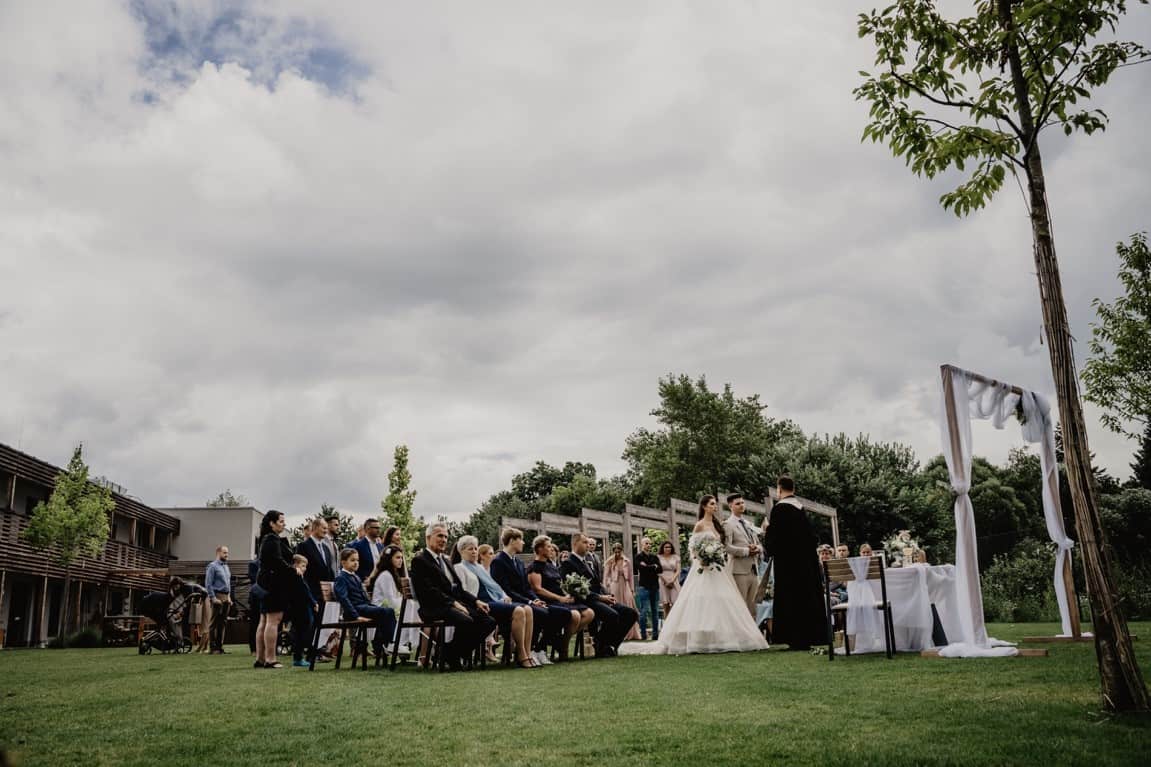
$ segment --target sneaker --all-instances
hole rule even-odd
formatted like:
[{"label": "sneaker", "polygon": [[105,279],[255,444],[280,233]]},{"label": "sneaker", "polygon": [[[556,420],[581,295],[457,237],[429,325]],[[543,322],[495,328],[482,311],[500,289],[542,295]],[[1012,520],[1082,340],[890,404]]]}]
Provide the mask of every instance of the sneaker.
[{"label": "sneaker", "polygon": [[532,654],[532,658],[538,662],[541,666],[553,665],[553,663],[548,656],[547,651],[537,651]]},{"label": "sneaker", "polygon": [[292,667],[309,668],[310,666],[309,661],[301,660],[297,660],[292,663]]}]

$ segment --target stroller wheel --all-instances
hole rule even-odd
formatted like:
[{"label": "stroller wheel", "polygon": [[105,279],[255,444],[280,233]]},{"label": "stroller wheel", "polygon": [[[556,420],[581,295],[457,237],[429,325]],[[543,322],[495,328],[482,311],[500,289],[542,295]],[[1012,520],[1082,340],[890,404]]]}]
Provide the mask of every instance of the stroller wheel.
[{"label": "stroller wheel", "polygon": [[139,642],[138,650],[138,654],[143,655],[147,654],[150,650],[150,647],[146,641]]}]

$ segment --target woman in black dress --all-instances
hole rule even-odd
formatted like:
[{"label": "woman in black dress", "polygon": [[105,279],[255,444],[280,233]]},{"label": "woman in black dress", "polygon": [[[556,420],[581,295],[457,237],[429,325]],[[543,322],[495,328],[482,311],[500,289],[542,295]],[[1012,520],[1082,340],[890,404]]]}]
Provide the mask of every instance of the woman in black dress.
[{"label": "woman in black dress", "polygon": [[559,655],[560,660],[567,660],[570,637],[587,626],[594,620],[595,614],[590,608],[578,602],[564,591],[559,567],[548,557],[553,547],[550,537],[540,535],[533,540],[534,559],[527,569],[529,584],[536,595],[547,603],[566,607],[571,610],[571,620],[564,630]]},{"label": "woman in black dress", "polygon": [[256,582],[266,593],[261,598],[261,617],[257,632],[257,657],[254,668],[283,668],[277,659],[277,641],[279,629],[293,586],[292,578],[297,577],[292,564],[293,553],[287,539],[281,536],[286,524],[283,512],[270,510],[265,513],[260,526],[260,542],[258,551],[259,569]]}]

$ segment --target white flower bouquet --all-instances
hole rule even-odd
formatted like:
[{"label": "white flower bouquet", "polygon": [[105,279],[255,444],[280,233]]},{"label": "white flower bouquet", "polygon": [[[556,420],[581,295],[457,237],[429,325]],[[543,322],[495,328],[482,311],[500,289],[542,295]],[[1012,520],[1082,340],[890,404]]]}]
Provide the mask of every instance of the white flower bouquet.
[{"label": "white flower bouquet", "polygon": [[565,593],[578,600],[586,599],[590,593],[591,585],[588,578],[577,573],[569,573],[561,583]]},{"label": "white flower bouquet", "polygon": [[722,542],[713,538],[701,538],[694,541],[690,548],[691,556],[699,562],[698,572],[702,573],[705,569],[722,570],[726,565],[728,556],[726,548]]},{"label": "white flower bouquet", "polygon": [[888,566],[893,567],[899,567],[914,562],[914,555],[921,550],[917,540],[912,537],[909,530],[901,530],[884,541],[884,545]]}]

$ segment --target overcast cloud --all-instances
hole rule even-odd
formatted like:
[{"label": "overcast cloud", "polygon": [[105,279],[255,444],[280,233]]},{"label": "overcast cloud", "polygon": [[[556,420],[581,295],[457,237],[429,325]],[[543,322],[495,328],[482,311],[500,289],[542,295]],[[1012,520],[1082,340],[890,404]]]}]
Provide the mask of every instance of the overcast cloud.
[{"label": "overcast cloud", "polygon": [[[850,94],[873,53],[855,34],[855,2],[490,2],[38,2],[0,2],[0,364],[0,441],[61,464],[80,440],[93,467],[151,505],[196,505],[228,486],[260,506],[302,515],[325,501],[361,515],[379,509],[395,443],[410,445],[418,514],[463,517],[537,459],[592,461],[604,476],[620,471],[624,437],[649,419],[659,376],[680,371],[762,396],[773,416],[795,419],[807,432],[842,431],[909,443],[924,461],[937,452],[937,365],[951,362],[1051,393],[1025,210],[1018,191],[1006,188],[989,210],[959,221],[936,204],[949,183],[918,180],[882,147],[858,142],[867,112]],[[1114,243],[1151,225],[1148,71],[1123,70],[1098,102],[1115,120],[1103,136],[1047,139],[1049,184],[1068,307],[1084,360],[1094,299],[1118,294]],[[1102,464],[1124,479],[1134,446],[1104,431],[1089,407],[1092,446]],[[1000,461],[1020,437],[977,426],[975,451]],[[1151,41],[1151,13],[1135,5],[1125,35]]]}]

